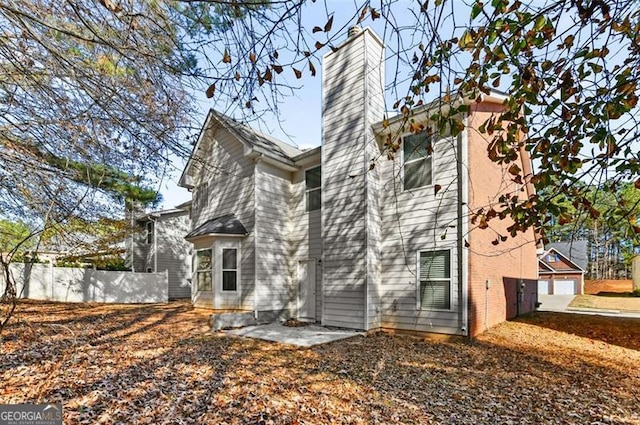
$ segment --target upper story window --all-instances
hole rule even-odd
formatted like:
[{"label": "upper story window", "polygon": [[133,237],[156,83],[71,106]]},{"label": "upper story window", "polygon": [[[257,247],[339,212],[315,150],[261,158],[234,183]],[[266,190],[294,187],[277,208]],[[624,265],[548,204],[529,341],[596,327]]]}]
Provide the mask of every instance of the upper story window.
[{"label": "upper story window", "polygon": [[209,200],[209,188],[208,182],[204,182],[197,188],[195,196],[194,209],[200,211],[208,204]]},{"label": "upper story window", "polygon": [[433,158],[432,154],[433,150],[432,141],[432,137],[425,132],[408,135],[404,136],[402,141],[404,162],[403,172],[404,178],[404,190],[407,190],[432,185],[433,179]]},{"label": "upper story window", "polygon": [[546,257],[547,262],[556,262],[560,261],[559,255],[556,253],[552,252],[552,253],[547,254],[547,259]]},{"label": "upper story window", "polygon": [[319,166],[305,171],[305,177],[306,199],[306,211],[310,211],[317,210],[321,209],[321,167]]},{"label": "upper story window", "polygon": [[151,220],[146,223],[146,243],[148,244],[152,244],[153,242],[154,224]]}]

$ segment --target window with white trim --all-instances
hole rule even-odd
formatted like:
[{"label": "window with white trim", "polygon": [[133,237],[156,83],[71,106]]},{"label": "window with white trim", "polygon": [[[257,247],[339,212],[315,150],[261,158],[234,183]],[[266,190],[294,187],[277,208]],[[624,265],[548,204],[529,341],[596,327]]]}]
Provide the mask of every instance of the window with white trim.
[{"label": "window with white trim", "polygon": [[560,258],[558,254],[553,252],[549,253],[548,252],[547,259],[546,257],[547,262],[559,262],[560,260]]},{"label": "window with white trim", "polygon": [[451,310],[451,250],[437,250],[435,251],[420,251],[418,257],[419,283],[419,307],[424,310]]},{"label": "window with white trim", "polygon": [[407,135],[403,137],[402,141],[403,147],[403,162],[404,160],[403,170],[404,190],[408,190],[426,186],[432,185],[433,181],[433,155],[432,136],[428,135],[426,131],[420,133]]},{"label": "window with white trim", "polygon": [[152,244],[153,242],[154,223],[152,221],[148,221],[146,224],[146,243],[148,244]]},{"label": "window with white trim", "polygon": [[222,291],[237,291],[238,265],[238,250],[235,248],[222,248]]},{"label": "window with white trim", "polygon": [[321,209],[321,167],[319,166],[305,171],[305,177],[306,199],[306,211],[310,211],[317,210]]},{"label": "window with white trim", "polygon": [[205,250],[200,250],[196,251],[196,271],[197,291],[212,291],[212,249],[207,249]]}]

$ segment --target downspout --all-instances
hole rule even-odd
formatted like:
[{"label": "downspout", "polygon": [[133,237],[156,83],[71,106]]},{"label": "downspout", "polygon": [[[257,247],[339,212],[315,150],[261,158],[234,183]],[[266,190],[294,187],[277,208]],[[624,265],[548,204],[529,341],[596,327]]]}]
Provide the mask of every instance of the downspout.
[{"label": "downspout", "polygon": [[462,322],[461,331],[464,336],[469,336],[469,330],[468,315],[469,301],[468,292],[469,288],[468,279],[469,258],[468,251],[463,242],[469,231],[468,206],[468,140],[468,115],[464,114],[463,119],[465,130],[458,136],[458,153],[459,159],[458,163],[459,187],[459,201],[458,205],[459,225],[459,233],[458,243],[460,256],[459,261],[461,265],[460,269],[461,289],[461,302],[462,306],[461,321]]},{"label": "downspout", "polygon": [[157,260],[158,260],[157,255],[158,252],[157,247],[157,235],[158,231],[157,226],[157,220],[153,218],[150,215],[150,218],[153,224],[153,239],[154,261],[154,273],[157,273],[158,269]]},{"label": "downspout", "polygon": [[254,167],[254,292],[253,296],[254,306],[254,319],[258,322],[259,315],[258,311],[259,307],[258,292],[258,264],[259,266],[258,257],[258,221],[256,212],[258,208],[258,194],[257,185],[259,164],[262,160],[263,155],[259,153],[259,156],[254,159],[255,166]]}]

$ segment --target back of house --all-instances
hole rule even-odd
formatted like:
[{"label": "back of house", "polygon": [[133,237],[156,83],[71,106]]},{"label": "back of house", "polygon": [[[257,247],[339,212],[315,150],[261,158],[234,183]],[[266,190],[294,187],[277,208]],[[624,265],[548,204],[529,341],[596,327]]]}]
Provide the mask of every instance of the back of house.
[{"label": "back of house", "polygon": [[[476,130],[484,121],[502,111],[504,98],[497,94],[483,95],[479,101],[459,98],[469,105],[468,112],[460,115],[466,129],[454,136],[450,131],[432,132],[431,115],[441,104],[439,100],[415,110],[411,116],[386,117],[384,105],[384,44],[371,29],[354,29],[348,39],[324,57],[322,84],[322,146],[305,152],[271,138],[217,112],[210,112],[179,183],[193,191],[192,229],[187,238],[195,248],[193,304],[219,310],[251,311],[256,319],[299,318],[333,326],[365,330],[385,329],[473,336],[506,319],[535,308],[537,267],[534,231],[503,241],[499,237],[507,235],[508,220],[491,220],[489,230],[471,220],[481,210],[486,212],[499,210],[499,196],[506,194],[525,198],[533,194],[531,185],[516,185],[503,165],[494,164],[487,156],[488,140]],[[520,164],[526,179],[532,168],[525,151]],[[410,124],[425,130],[409,131]]]}]

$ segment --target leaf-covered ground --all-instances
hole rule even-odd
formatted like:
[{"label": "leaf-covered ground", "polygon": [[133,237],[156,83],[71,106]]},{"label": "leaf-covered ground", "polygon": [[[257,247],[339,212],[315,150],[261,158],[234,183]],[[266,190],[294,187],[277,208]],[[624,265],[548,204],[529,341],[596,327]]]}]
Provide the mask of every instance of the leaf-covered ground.
[{"label": "leaf-covered ground", "polygon": [[438,342],[378,334],[341,341],[311,349],[300,349],[278,344],[238,338],[208,332],[206,312],[194,310],[185,303],[144,306],[115,306],[25,302],[18,307],[17,319],[3,334],[0,374],[0,403],[63,402],[65,423],[234,424],[356,424],[375,423],[470,424],[640,424],[640,320],[543,313],[498,326],[471,342],[459,339]]}]

